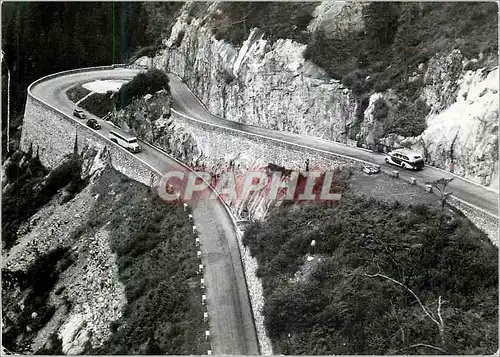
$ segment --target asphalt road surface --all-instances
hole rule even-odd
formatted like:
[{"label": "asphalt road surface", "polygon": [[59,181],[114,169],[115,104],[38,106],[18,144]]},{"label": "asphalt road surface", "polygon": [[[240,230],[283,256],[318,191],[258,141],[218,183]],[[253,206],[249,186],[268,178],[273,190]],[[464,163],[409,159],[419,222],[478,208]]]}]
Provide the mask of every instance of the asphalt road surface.
[{"label": "asphalt road surface", "polygon": [[232,121],[210,114],[178,76],[170,74],[171,91],[173,98],[173,108],[186,115],[203,121],[279,140],[293,143],[324,151],[343,155],[377,164],[387,170],[396,170],[400,172],[400,177],[408,178],[414,177],[420,182],[430,182],[442,178],[454,178],[447,190],[460,199],[498,216],[498,193],[438,169],[427,166],[421,171],[407,171],[399,167],[384,162],[384,155],[366,150],[347,146],[340,143],[292,133],[268,129]]},{"label": "asphalt road surface", "polygon": [[[257,340],[249,298],[245,283],[245,279],[234,228],[231,220],[221,203],[217,200],[206,200],[192,203],[192,211],[194,222],[197,227],[199,239],[201,244],[202,260],[205,270],[204,276],[206,288],[212,349],[214,354],[246,355],[259,353]],[[120,69],[71,74],[63,77],[57,77],[33,87],[32,92],[35,96],[61,110],[71,116],[75,106],[66,96],[66,90],[75,85],[99,79],[130,79],[139,72],[138,70]],[[187,172],[185,168],[163,153],[152,147],[143,144],[143,151],[135,155],[155,168],[162,173],[173,170]],[[104,136],[111,130],[120,131],[111,125],[88,113],[88,118],[96,118],[102,127],[98,132]],[[73,119],[85,123],[87,119]]]},{"label": "asphalt road surface", "polygon": [[[193,203],[193,217],[198,230],[202,248],[202,258],[205,269],[205,277],[213,354],[258,354],[258,345],[247,291],[234,229],[229,216],[218,200],[205,200]],[[422,171],[410,172],[385,163],[383,155],[333,142],[312,137],[267,129],[227,120],[210,114],[178,76],[169,74],[173,99],[173,108],[183,114],[203,121],[316,149],[343,155],[377,164],[385,169],[400,171],[400,177],[414,177],[421,182],[432,181],[439,178],[455,178],[448,188],[453,195],[464,201],[498,216],[498,193],[434,168],[426,166]],[[118,68],[109,70],[70,74],[66,76],[54,78],[33,87],[32,92],[35,96],[56,107],[71,116],[75,106],[66,96],[66,90],[75,85],[99,79],[132,79],[140,70]],[[143,144],[143,151],[135,155],[161,172],[174,169],[186,172],[186,169],[160,151]],[[105,136],[111,130],[117,130],[115,127],[87,113],[88,117],[96,118],[103,127],[98,132]]]}]

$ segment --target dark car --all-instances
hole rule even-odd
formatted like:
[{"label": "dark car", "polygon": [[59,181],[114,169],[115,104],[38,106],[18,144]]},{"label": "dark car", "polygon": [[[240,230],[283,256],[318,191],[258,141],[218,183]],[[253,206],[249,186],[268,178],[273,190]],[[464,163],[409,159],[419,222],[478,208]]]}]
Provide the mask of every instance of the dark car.
[{"label": "dark car", "polygon": [[97,121],[96,119],[89,119],[86,124],[91,128],[96,130],[101,128],[101,126]]},{"label": "dark car", "polygon": [[73,114],[76,117],[81,119],[85,119],[86,118],[86,114],[82,111],[84,110],[78,109],[74,109]]}]

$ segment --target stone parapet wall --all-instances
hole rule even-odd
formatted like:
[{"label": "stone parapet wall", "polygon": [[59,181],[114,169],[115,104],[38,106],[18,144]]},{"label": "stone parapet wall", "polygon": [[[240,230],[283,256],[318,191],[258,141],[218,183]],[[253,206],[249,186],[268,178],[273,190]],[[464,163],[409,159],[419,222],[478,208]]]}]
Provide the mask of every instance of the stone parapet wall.
[{"label": "stone parapet wall", "polygon": [[176,127],[181,127],[192,136],[198,147],[204,155],[213,158],[227,158],[237,156],[246,156],[252,158],[254,165],[246,168],[255,168],[255,164],[264,166],[270,163],[282,166],[287,169],[305,171],[305,160],[309,159],[309,166],[311,170],[333,170],[342,166],[355,166],[376,165],[344,156],[322,151],[288,142],[265,137],[192,119],[172,110],[172,117]]},{"label": "stone parapet wall", "polygon": [[132,156],[124,149],[114,144],[101,134],[87,127],[83,121],[74,120],[61,112],[43,103],[30,95],[28,95],[25,112],[21,141],[21,149],[26,152],[32,144],[34,152],[38,154],[42,164],[50,169],[57,166],[66,156],[74,151],[76,140],[79,154],[85,147],[100,149],[106,148],[113,167],[127,176],[146,185],[150,185],[152,173],[156,181],[160,175],[155,169],[136,157]]}]

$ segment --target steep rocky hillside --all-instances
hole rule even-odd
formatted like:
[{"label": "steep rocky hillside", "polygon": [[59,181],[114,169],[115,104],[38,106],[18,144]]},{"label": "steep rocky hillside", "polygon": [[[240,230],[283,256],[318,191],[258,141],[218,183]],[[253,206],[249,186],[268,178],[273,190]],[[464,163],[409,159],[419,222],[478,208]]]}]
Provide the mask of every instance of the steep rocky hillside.
[{"label": "steep rocky hillside", "polygon": [[[39,165],[37,159],[19,152],[8,159],[4,166],[2,218],[3,239],[2,266],[2,346],[13,353],[63,354],[203,354],[209,347],[205,345],[202,320],[201,292],[198,284],[196,251],[191,239],[191,227],[181,206],[160,204],[158,197],[146,187],[127,178],[110,167],[106,152],[89,149],[81,155],[71,156],[59,167],[49,172]],[[170,261],[169,267],[164,266],[164,261]],[[160,264],[165,269],[156,269]]]},{"label": "steep rocky hillside", "polygon": [[498,348],[498,249],[492,245],[486,236],[456,212],[443,212],[421,205],[404,205],[357,197],[347,194],[338,203],[328,207],[315,205],[297,206],[273,210],[267,222],[255,222],[246,230],[243,240],[259,263],[257,274],[262,279],[265,299],[264,312],[266,328],[272,341],[274,354],[336,355],[367,354],[493,354]]},{"label": "steep rocky hillside", "polygon": [[[156,67],[179,74],[202,100],[212,112],[228,119],[276,129],[306,134],[381,151],[403,145],[422,151],[429,163],[487,185],[496,186],[498,111],[498,71],[496,49],[497,13],[495,4],[444,4],[324,3],[269,3],[265,5],[230,3],[190,3],[184,6],[173,27],[170,37],[162,39],[165,46],[153,59]],[[454,14],[453,20],[442,21],[446,14]]]}]

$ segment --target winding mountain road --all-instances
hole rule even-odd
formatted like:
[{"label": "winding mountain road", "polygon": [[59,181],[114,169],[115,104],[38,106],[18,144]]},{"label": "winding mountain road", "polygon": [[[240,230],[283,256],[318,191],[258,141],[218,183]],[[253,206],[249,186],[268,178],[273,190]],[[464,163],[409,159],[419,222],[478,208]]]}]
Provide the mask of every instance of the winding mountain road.
[{"label": "winding mountain road", "polygon": [[214,124],[274,139],[292,143],[323,151],[330,152],[377,164],[388,170],[396,170],[400,172],[400,176],[405,178],[414,177],[420,182],[430,182],[442,178],[455,178],[447,188],[456,197],[468,203],[478,207],[498,217],[498,193],[492,190],[433,167],[427,166],[421,171],[407,171],[401,168],[385,163],[384,155],[334,142],[313,137],[268,129],[232,121],[212,115],[205,108],[178,76],[169,74],[170,84],[173,101],[173,108],[179,112],[188,116]]},{"label": "winding mountain road", "polygon": [[[202,259],[206,269],[205,276],[213,353],[242,355],[259,353],[257,338],[234,228],[230,218],[221,203],[216,200],[197,201],[192,208],[202,247]],[[498,217],[498,193],[487,188],[462,179],[432,167],[427,167],[421,171],[411,173],[385,163],[383,155],[325,140],[243,124],[218,117],[210,114],[177,75],[169,75],[174,109],[184,115],[206,122],[277,140],[285,141],[308,147],[378,164],[388,170],[399,170],[402,177],[414,177],[421,182],[430,181],[444,177],[455,177],[449,189],[456,197]],[[73,73],[43,81],[32,87],[32,94],[45,102],[58,108],[71,117],[75,105],[66,97],[66,91],[75,85],[100,79],[131,79],[142,70],[117,68],[113,69]],[[175,169],[186,172],[187,169],[162,152],[148,145],[144,145],[144,150],[135,156],[162,172]],[[97,118],[103,128],[98,132],[104,136],[111,130],[118,130],[100,119],[89,114],[87,116]]]},{"label": "winding mountain road", "polygon": [[[219,200],[200,200],[193,203],[191,207],[194,221],[198,231],[201,247],[208,308],[212,350],[214,354],[243,355],[259,355],[259,349],[253,317],[238,246],[235,229],[230,217]],[[66,90],[78,84],[100,79],[131,79],[140,71],[118,68],[114,69],[70,74],[43,81],[32,87],[32,94],[43,101],[61,110],[72,117],[72,113],[75,106],[66,96]],[[181,171],[187,173],[188,169],[160,151],[150,146],[143,144],[143,151],[133,155],[157,169],[161,174],[170,171]],[[111,129],[117,131],[115,127],[97,117],[87,113],[88,118],[96,118],[102,126],[97,132],[106,137]],[[86,122],[86,120],[72,118],[77,121]]]}]

